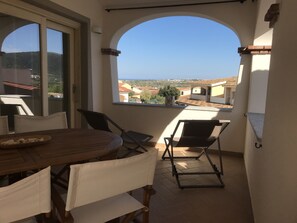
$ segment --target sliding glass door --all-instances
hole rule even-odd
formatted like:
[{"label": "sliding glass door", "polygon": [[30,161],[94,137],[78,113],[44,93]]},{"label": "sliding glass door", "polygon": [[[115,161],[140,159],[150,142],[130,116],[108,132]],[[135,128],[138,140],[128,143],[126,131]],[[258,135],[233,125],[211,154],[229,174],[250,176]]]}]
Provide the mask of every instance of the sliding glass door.
[{"label": "sliding glass door", "polygon": [[0,7],[0,103],[0,114],[9,116],[10,127],[13,129],[13,114],[30,115],[46,115],[65,110],[70,118],[71,113],[73,93],[72,88],[74,85],[74,29],[37,15],[33,16],[31,13],[21,12],[19,17],[5,13],[1,13]]},{"label": "sliding glass door", "polygon": [[51,114],[61,111],[67,111],[70,107],[70,87],[69,85],[71,78],[70,74],[72,61],[70,56],[71,52],[71,37],[72,31],[64,28],[64,32],[51,22],[51,26],[56,28],[47,28],[47,53],[48,83],[48,113]]}]

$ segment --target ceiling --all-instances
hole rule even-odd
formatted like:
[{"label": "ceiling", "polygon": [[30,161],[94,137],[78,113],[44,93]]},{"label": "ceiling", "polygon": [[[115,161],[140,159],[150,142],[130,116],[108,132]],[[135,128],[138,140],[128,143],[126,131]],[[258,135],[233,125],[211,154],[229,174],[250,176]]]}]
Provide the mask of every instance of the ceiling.
[{"label": "ceiling", "polygon": [[112,9],[117,8],[127,8],[140,7],[165,6],[170,5],[189,4],[194,4],[218,2],[238,1],[247,1],[245,0],[158,0],[110,0],[99,0],[103,7],[106,8]]}]

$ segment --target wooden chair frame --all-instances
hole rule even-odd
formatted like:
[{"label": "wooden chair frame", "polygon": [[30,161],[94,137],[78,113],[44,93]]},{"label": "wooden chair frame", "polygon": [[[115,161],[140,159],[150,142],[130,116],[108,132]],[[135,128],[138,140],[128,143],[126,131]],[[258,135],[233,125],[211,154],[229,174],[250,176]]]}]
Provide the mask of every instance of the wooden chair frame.
[{"label": "wooden chair frame", "polygon": [[[122,222],[129,222],[140,214],[142,214],[142,222],[149,223],[149,208],[151,195],[155,193],[152,186],[157,158],[158,150],[149,148],[148,152],[133,156],[121,159],[103,161],[99,161],[73,165],[71,167],[67,198],[63,199],[54,186],[52,186],[52,199],[54,208],[54,212],[59,220],[63,223],[71,223],[77,219],[76,221],[82,221],[95,222],[117,218]],[[144,191],[142,203],[132,196],[132,191],[137,190],[143,188]],[[92,216],[91,221],[89,216]],[[98,218],[100,215],[100,221]]]}]

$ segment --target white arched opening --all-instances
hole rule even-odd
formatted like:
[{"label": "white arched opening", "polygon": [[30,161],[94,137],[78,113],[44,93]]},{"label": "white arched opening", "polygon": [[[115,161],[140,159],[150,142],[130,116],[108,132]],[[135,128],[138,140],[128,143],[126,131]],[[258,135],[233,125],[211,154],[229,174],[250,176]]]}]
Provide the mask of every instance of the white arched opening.
[{"label": "white arched opening", "polygon": [[[119,101],[118,86],[118,72],[117,57],[111,54],[103,56],[102,70],[103,74],[103,92],[104,96],[103,111],[108,114],[128,129],[132,129],[150,134],[154,136],[153,142],[163,143],[163,137],[171,134],[177,120],[190,118],[193,119],[211,119],[215,118],[228,119],[232,122],[225,135],[224,142],[229,146],[225,150],[238,152],[242,152],[244,143],[245,124],[246,120],[243,115],[246,111],[248,90],[249,77],[251,64],[251,57],[245,55],[241,56],[238,74],[238,84],[236,88],[236,101],[232,110],[229,111],[218,109],[211,110],[207,109],[192,109],[188,107],[176,107],[172,108],[161,106],[141,106],[129,103],[116,103]],[[238,37],[240,43],[238,47],[250,45],[253,43],[254,27],[254,17],[253,10],[256,5],[249,2],[246,4],[235,4],[230,7],[226,5],[217,7],[186,8],[182,11],[176,11],[171,9],[167,9],[162,13],[156,10],[134,11],[130,13],[105,13],[104,20],[106,24],[102,41],[102,47],[121,50],[117,48],[120,38],[129,30],[137,25],[150,20],[168,16],[189,16],[202,17],[224,25],[235,33]],[[240,15],[242,19],[238,20],[238,14]]]},{"label": "white arched opening", "polygon": [[[220,86],[213,87],[211,98],[209,102],[218,103],[218,107],[231,108],[235,98],[229,99],[234,95],[238,73],[240,56],[237,53],[237,49],[240,45],[240,41],[236,32],[228,26],[213,20],[203,17],[183,15],[174,16],[166,14],[152,19],[149,17],[135,21],[121,28],[114,36],[112,40],[112,45],[119,50],[123,50],[118,45],[122,37],[130,31],[137,33],[138,27],[142,27],[140,33],[147,29],[149,30],[158,22],[163,22],[163,28],[172,27],[166,31],[171,32],[172,30],[185,28],[180,23],[180,21],[191,22],[192,26],[183,32],[167,35],[168,40],[162,39],[163,43],[160,41],[158,46],[151,46],[149,50],[151,53],[150,59],[144,57],[150,53],[147,51],[139,52],[135,52],[135,63],[126,66],[131,67],[137,67],[137,64],[143,63],[143,66],[139,67],[134,77],[127,77],[133,79],[155,79],[148,73],[146,77],[140,76],[136,76],[148,68],[158,67],[163,69],[163,74],[159,74],[159,79],[212,79],[214,83],[220,79],[226,79],[220,82]],[[113,66],[112,67],[113,102],[120,102],[120,100],[117,83],[120,78],[120,73],[118,61],[122,56],[111,58]],[[194,100],[181,100],[178,104],[195,105],[197,99],[201,99],[201,95],[191,94],[188,95]],[[174,70],[182,69],[189,70],[190,66],[193,73],[189,76],[184,75],[174,76],[173,74]],[[156,39],[162,38],[161,30],[156,29],[151,32],[146,34]],[[170,41],[172,36],[178,36],[178,43],[174,43]],[[226,80],[230,83],[232,79],[234,86],[224,87]],[[141,40],[140,46],[150,45],[150,43],[146,43],[145,40]],[[167,60],[171,55],[175,55],[174,58],[178,58],[177,61],[171,60]],[[207,71],[203,68],[205,64],[214,64],[209,66]],[[163,44],[169,45],[168,49],[162,49]],[[188,43],[189,36],[192,40],[192,45]],[[209,36],[213,38],[213,41],[208,41]],[[225,60],[226,57],[230,58],[231,54],[233,59]],[[161,58],[168,63],[160,62]],[[226,34],[229,38],[223,38]],[[126,48],[124,53],[130,50]],[[164,76],[167,73],[172,75]],[[231,72],[229,67],[233,67]],[[123,99],[123,93],[120,93]],[[195,34],[195,38],[191,37]],[[231,42],[232,46],[228,46]],[[157,56],[160,59],[156,60]],[[216,63],[216,70],[214,68]],[[163,102],[156,102],[161,104]],[[201,40],[198,39],[202,36]],[[195,63],[189,61],[195,61]]]}]

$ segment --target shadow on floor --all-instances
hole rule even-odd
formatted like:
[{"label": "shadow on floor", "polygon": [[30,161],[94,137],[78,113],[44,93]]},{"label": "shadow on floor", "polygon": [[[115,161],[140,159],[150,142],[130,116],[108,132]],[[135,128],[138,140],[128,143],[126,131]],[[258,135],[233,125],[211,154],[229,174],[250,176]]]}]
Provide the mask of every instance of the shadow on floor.
[{"label": "shadow on floor", "polygon": [[[160,150],[155,176],[154,187],[156,194],[152,196],[150,208],[150,223],[194,223],[198,222],[203,223],[254,223],[251,204],[243,158],[234,156],[223,155],[224,169],[224,173],[223,180],[225,184],[225,188],[207,188],[179,189],[175,179],[172,175],[170,161],[161,159],[162,151]],[[192,160],[186,168],[198,168],[202,166],[205,168],[206,159],[204,155],[200,160]],[[203,181],[209,179],[198,178],[201,176],[195,176],[195,179],[183,179],[189,181],[193,180],[198,181]],[[214,153],[211,157],[215,162],[217,157]]]}]

